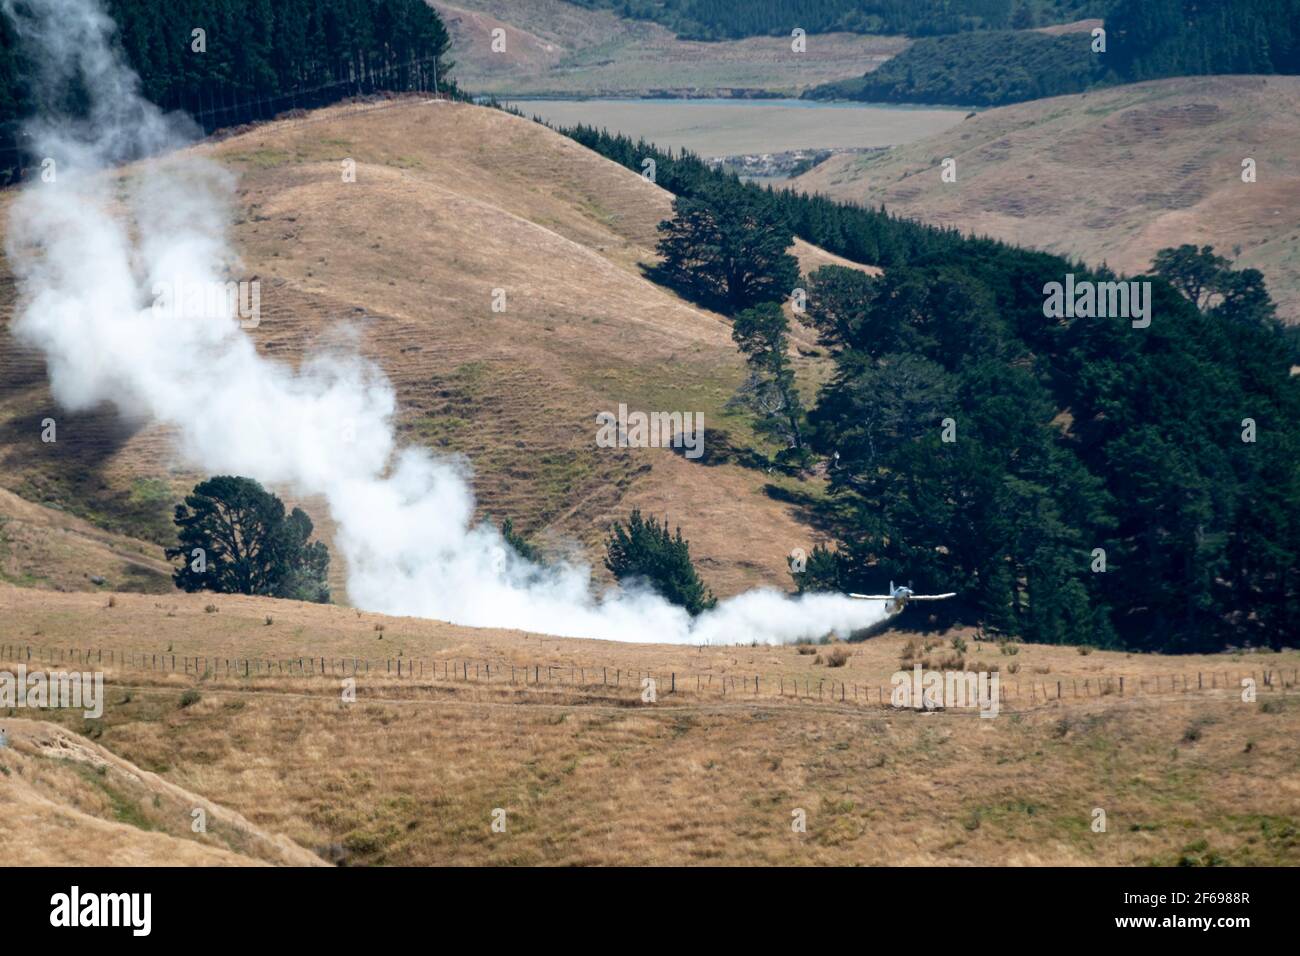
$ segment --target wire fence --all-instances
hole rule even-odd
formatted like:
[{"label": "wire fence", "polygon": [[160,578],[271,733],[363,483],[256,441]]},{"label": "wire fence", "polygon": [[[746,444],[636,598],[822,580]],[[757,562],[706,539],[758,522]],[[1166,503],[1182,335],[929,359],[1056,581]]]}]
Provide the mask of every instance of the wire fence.
[{"label": "wire fence", "polygon": [[[620,666],[565,664],[458,658],[267,657],[216,657],[113,649],[0,644],[0,660],[52,666],[91,666],[208,678],[228,677],[251,681],[278,677],[323,678],[389,678],[437,684],[472,684],[517,687],[571,688],[591,694],[653,689],[654,695],[687,695],[703,698],[767,698],[844,704],[890,706],[894,683],[862,683],[812,675],[639,670]],[[1248,670],[1211,669],[1161,674],[1109,674],[1090,677],[1028,678],[998,672],[999,703],[1036,706],[1064,700],[1242,691],[1248,678],[1255,688],[1284,695],[1300,682],[1300,669],[1265,668]],[[935,670],[965,676],[975,672]],[[902,668],[911,684],[913,672]]]}]

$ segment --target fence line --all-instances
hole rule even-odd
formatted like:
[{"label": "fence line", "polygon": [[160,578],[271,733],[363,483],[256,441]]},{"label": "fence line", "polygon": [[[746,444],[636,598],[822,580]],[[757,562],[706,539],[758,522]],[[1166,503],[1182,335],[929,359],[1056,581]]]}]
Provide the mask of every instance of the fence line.
[{"label": "fence line", "polygon": [[[763,697],[864,705],[889,703],[893,685],[865,684],[808,675],[649,671],[619,667],[524,663],[496,660],[398,658],[372,659],[352,657],[231,658],[130,651],[85,647],[56,647],[0,643],[0,660],[55,665],[99,665],[170,674],[251,679],[277,676],[357,678],[371,676],[496,685],[632,689],[641,693],[653,679],[656,694],[754,698]],[[1125,697],[1240,689],[1247,676],[1260,687],[1283,693],[1300,683],[1300,668],[1293,668],[1289,683],[1282,668],[1239,671],[1220,669],[1162,675],[1106,675],[1096,677],[1022,681],[999,672],[1000,700],[1046,704],[1059,700],[1110,696]]]}]

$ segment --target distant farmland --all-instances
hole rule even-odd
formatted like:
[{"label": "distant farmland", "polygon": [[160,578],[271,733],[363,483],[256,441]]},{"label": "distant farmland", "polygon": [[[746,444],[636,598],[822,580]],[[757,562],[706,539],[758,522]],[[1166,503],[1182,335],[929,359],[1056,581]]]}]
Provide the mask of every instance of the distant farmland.
[{"label": "distant farmland", "polygon": [[777,152],[800,149],[876,147],[907,143],[946,131],[961,122],[968,110],[941,108],[915,108],[777,100],[553,100],[515,100],[509,103],[529,117],[537,115],[550,124],[566,127],[584,123],[650,141],[663,148],[686,149],[704,157]]}]

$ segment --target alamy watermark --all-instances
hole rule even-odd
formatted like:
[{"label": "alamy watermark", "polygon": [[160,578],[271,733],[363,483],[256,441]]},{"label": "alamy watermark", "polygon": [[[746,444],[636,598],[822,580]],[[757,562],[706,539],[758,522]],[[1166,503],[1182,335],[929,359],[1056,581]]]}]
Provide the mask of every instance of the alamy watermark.
[{"label": "alamy watermark", "polygon": [[150,936],[152,893],[82,893],[78,885],[73,885],[68,893],[56,893],[50,898],[51,911],[49,919],[51,926],[58,928],[97,927],[122,927],[131,929],[134,937]]},{"label": "alamy watermark", "polygon": [[939,708],[979,708],[981,718],[997,717],[1000,707],[1000,678],[998,672],[942,671],[924,670],[921,664],[916,664],[912,671],[898,671],[891,676],[891,705],[896,708],[909,708],[931,710]]},{"label": "alamy watermark", "polygon": [[21,663],[15,671],[0,671],[0,709],[50,709],[55,708],[83,710],[83,714],[87,719],[100,718],[103,713],[103,672],[61,672],[30,671]]},{"label": "alamy watermark", "polygon": [[704,418],[702,412],[629,412],[626,404],[620,403],[617,414],[607,411],[597,413],[596,445],[603,448],[656,447],[673,447],[685,449],[685,458],[696,459],[702,456],[704,448]]},{"label": "alamy watermark", "polygon": [[178,280],[154,282],[152,310],[155,317],[170,319],[204,317],[237,318],[242,329],[256,329],[260,324],[260,280],[222,281]]},{"label": "alamy watermark", "polygon": [[1050,318],[1119,318],[1132,319],[1132,328],[1147,328],[1151,320],[1151,282],[1146,280],[1096,282],[1089,280],[1076,281],[1074,273],[1066,273],[1064,283],[1054,281],[1046,283],[1043,288],[1044,300],[1043,315]]}]

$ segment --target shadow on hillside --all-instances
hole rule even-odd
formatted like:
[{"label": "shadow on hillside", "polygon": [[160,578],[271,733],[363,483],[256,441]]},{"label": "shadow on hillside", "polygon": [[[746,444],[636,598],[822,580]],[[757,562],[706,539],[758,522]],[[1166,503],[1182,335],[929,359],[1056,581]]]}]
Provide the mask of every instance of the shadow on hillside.
[{"label": "shadow on hillside", "polygon": [[849,519],[840,513],[836,505],[812,493],[795,490],[769,483],[764,485],[763,492],[771,499],[793,506],[796,520],[820,533],[837,540],[841,540],[851,526]]},{"label": "shadow on hillside", "polygon": [[672,452],[690,462],[710,467],[727,464],[733,464],[747,468],[766,470],[773,467],[768,459],[751,448],[739,446],[732,442],[727,432],[705,427],[702,448],[698,457],[688,457],[687,452],[695,453],[694,449],[679,447],[675,443],[669,447]]},{"label": "shadow on hillside", "polygon": [[[68,511],[109,530],[157,541],[170,539],[171,533],[170,511],[175,503],[164,481],[137,479],[127,486],[115,485],[103,469],[146,424],[125,419],[111,406],[105,404],[89,412],[68,413],[52,403],[48,406],[0,423],[0,472],[7,476],[6,487],[31,501]],[[52,441],[42,440],[48,429],[47,418],[54,421]]]}]

